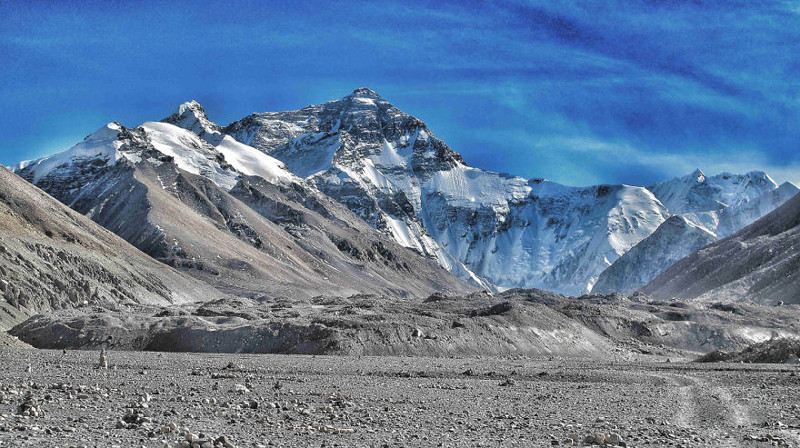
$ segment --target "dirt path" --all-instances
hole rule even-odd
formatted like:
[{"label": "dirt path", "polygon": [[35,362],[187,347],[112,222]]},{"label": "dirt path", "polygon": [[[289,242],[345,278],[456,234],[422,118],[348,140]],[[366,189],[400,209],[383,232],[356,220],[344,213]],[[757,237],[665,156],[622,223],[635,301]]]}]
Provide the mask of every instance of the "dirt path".
[{"label": "dirt path", "polygon": [[728,447],[737,447],[742,446],[742,437],[752,425],[749,410],[746,404],[733,395],[725,385],[715,381],[710,381],[698,375],[689,373],[668,373],[651,373],[647,375],[666,383],[668,388],[674,389],[676,405],[672,417],[672,421],[677,427],[682,428],[694,435],[701,435],[706,439],[711,439],[715,441],[711,446]]}]

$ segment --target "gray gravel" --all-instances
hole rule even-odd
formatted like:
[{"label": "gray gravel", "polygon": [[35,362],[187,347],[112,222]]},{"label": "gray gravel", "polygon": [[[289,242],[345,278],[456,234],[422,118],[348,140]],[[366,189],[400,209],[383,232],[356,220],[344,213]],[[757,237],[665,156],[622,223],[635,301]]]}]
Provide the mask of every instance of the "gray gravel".
[{"label": "gray gravel", "polygon": [[[99,351],[68,351],[10,350],[1,352],[4,368],[0,374],[0,446],[104,447],[115,446],[175,447],[190,437],[201,446],[255,447],[260,446],[570,446],[573,439],[602,439],[628,446],[796,446],[800,438],[800,380],[793,366],[715,364],[705,365],[671,362],[655,357],[639,362],[616,362],[611,359],[515,358],[333,357],[315,356],[193,354],[107,351],[108,369],[98,368]],[[38,416],[31,416],[30,408],[36,407]]]}]

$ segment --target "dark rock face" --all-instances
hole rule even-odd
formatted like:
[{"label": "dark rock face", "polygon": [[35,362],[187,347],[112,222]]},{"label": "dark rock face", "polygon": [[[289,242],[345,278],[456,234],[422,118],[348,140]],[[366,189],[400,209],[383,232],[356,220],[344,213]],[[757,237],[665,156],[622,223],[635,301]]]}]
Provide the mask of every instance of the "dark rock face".
[{"label": "dark rock face", "polygon": [[800,194],[780,207],[742,230],[703,249],[681,260],[641,290],[655,297],[734,301],[752,301],[765,304],[788,303],[800,303],[800,251],[796,250],[800,243]]}]

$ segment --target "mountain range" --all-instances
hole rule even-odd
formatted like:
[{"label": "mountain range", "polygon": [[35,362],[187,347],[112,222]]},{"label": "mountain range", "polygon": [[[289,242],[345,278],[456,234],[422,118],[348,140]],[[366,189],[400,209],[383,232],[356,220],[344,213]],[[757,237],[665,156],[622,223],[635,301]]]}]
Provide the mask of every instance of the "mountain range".
[{"label": "mountain range", "polygon": [[360,88],[341,99],[292,111],[256,113],[222,127],[212,121],[198,102],[186,102],[165,119],[130,128],[111,122],[66,152],[12,167],[16,173],[148,254],[226,292],[240,295],[308,297],[323,293],[376,292],[398,297],[442,291],[463,292],[472,289],[539,288],[572,295],[594,292],[631,292],[644,286],[683,257],[750,224],[780,206],[799,191],[792,183],[778,185],[764,172],[707,176],[701,171],[651,186],[609,185],[572,187],[541,179],[528,179],[469,166],[420,120],[397,109],[370,89]]}]

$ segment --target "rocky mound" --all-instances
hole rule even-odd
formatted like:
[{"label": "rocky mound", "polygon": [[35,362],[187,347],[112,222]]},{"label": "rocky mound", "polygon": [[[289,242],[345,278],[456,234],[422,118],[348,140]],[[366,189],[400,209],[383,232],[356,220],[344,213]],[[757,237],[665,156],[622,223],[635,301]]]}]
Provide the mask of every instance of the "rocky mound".
[{"label": "rocky mound", "polygon": [[800,340],[792,338],[775,338],[767,341],[751,345],[738,352],[728,352],[720,350],[713,351],[697,359],[697,362],[731,362],[754,363],[798,363],[800,358]]},{"label": "rocky mound", "polygon": [[606,356],[637,353],[668,353],[675,357],[676,351],[705,352],[716,349],[737,350],[774,333],[790,336],[800,334],[800,311],[787,307],[779,314],[774,307],[746,307],[733,311],[716,307],[650,301],[644,296],[597,295],[573,298],[537,290],[513,290],[498,294],[478,293],[465,296],[433,295],[424,300],[408,299],[400,301],[385,296],[357,295],[347,298],[322,296],[306,300],[272,299],[229,299],[171,307],[129,306],[117,311],[96,306],[87,312],[65,311],[36,316],[12,329],[11,334],[36,347],[89,349],[102,347],[135,350],[198,352],[440,356],[463,355],[525,355]]}]

